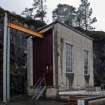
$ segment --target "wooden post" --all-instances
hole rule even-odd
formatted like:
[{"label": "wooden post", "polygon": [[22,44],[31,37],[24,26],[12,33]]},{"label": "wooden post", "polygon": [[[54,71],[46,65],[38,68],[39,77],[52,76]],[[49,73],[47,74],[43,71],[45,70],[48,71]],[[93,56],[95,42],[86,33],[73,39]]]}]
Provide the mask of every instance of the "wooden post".
[{"label": "wooden post", "polygon": [[7,101],[11,100],[10,99],[10,28],[8,28],[8,35],[7,33],[8,37],[7,42],[8,43],[7,46]]},{"label": "wooden post", "polygon": [[7,78],[6,79],[7,75],[6,77],[7,67],[7,55],[6,57],[7,53],[7,20],[8,22],[7,17],[7,13],[5,13],[4,22],[4,36],[3,49],[3,102],[6,102],[7,100],[7,88],[6,90],[7,86],[6,87],[7,82],[6,84],[7,80],[6,82]]},{"label": "wooden post", "polygon": [[9,101],[10,95],[10,31],[8,29],[8,18],[7,13],[5,13],[4,22],[4,35],[3,50],[3,102],[5,102]]},{"label": "wooden post", "polygon": [[33,41],[32,37],[29,37],[27,40],[27,86],[28,94],[31,95],[30,85],[31,86],[33,86]]}]

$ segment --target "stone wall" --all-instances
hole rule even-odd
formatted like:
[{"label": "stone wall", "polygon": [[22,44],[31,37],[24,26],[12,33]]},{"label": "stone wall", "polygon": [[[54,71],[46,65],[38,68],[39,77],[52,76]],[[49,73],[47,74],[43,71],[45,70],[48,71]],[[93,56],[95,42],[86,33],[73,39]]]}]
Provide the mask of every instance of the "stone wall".
[{"label": "stone wall", "polygon": [[65,49],[66,51],[64,44],[67,43],[71,44],[73,47],[73,69],[74,75],[73,84],[73,88],[82,88],[86,87],[86,82],[84,76],[84,50],[88,50],[89,52],[89,68],[88,66],[89,70],[90,78],[89,82],[89,86],[94,86],[94,83],[93,78],[94,80],[93,73],[93,43],[92,43],[93,41],[86,36],[82,35],[79,34],[79,33],[72,30],[62,25],[61,26],[58,22],[58,24],[56,24],[57,32],[57,38],[58,52],[57,50],[58,54],[58,81],[59,87],[63,87],[65,90],[65,88],[69,89],[69,81],[66,76],[66,60]]}]

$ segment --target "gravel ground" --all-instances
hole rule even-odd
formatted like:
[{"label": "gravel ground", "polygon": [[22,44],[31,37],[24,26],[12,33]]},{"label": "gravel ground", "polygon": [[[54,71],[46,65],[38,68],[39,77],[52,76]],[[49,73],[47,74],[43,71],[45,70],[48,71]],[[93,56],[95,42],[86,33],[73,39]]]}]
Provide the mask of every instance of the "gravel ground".
[{"label": "gravel ground", "polygon": [[41,101],[42,100],[38,101],[28,102],[11,102],[6,105],[64,105],[66,104],[62,102],[52,101],[45,100]]},{"label": "gravel ground", "polygon": [[[37,101],[33,100],[31,100],[31,97],[25,96],[17,96],[19,97],[12,98],[10,102],[5,105],[67,105],[67,103],[65,102],[58,101],[45,99],[41,99]],[[4,105],[6,104],[2,104],[2,102],[0,105]]]}]

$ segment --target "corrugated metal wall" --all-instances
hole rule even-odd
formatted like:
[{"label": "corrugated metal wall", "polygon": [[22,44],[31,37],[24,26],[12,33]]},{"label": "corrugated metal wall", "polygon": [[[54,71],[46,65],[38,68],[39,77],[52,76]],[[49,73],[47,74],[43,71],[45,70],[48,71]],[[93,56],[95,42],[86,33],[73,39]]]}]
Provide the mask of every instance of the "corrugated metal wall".
[{"label": "corrugated metal wall", "polygon": [[45,33],[45,37],[42,39],[37,38],[33,39],[33,59],[34,57],[33,62],[33,70],[34,68],[33,73],[33,77],[34,85],[36,81],[37,82],[39,78],[41,78],[44,74],[46,79],[47,85],[48,86],[53,86],[53,46],[52,41],[53,43],[52,38],[52,32],[51,30]]}]

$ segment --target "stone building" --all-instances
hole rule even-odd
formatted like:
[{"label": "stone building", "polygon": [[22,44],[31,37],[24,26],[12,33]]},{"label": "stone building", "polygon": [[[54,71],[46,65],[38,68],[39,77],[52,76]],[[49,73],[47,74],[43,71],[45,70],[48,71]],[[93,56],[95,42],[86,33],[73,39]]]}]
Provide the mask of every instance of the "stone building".
[{"label": "stone building", "polygon": [[62,91],[80,89],[84,89],[89,86],[93,87],[94,85],[93,66],[93,39],[84,34],[71,27],[65,25],[59,22],[55,22],[44,27],[37,31],[44,35],[44,38],[40,39],[35,37],[36,38],[28,38],[27,43],[28,41],[28,51],[27,69],[28,87],[28,91],[31,95],[32,90],[30,87],[38,83],[38,81],[45,79],[45,84],[47,87],[47,95],[56,95],[57,91],[57,90]]}]

